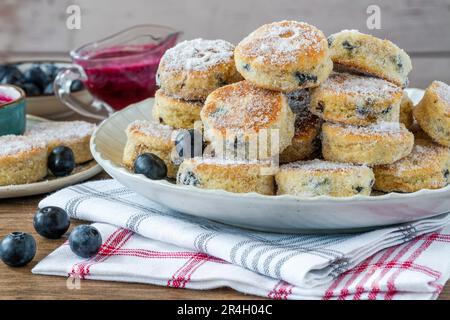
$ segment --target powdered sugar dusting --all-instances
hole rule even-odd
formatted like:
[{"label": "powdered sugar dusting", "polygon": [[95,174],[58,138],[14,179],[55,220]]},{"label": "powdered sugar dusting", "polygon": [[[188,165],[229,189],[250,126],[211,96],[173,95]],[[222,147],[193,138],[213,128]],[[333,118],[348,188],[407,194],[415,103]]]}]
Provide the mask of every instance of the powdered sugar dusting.
[{"label": "powdered sugar dusting", "polygon": [[7,156],[16,155],[21,153],[30,151],[36,149],[46,148],[46,145],[44,141],[34,138],[22,136],[7,135],[5,136],[0,136],[0,156]]},{"label": "powdered sugar dusting", "polygon": [[156,137],[167,140],[170,140],[174,131],[172,127],[154,122],[143,120],[136,120],[129,125],[126,132],[132,132],[137,131],[149,136]]},{"label": "powdered sugar dusting", "polygon": [[328,123],[329,126],[342,129],[349,133],[355,134],[368,135],[378,134],[379,135],[396,135],[401,134],[408,131],[403,124],[395,122],[381,122],[367,126],[356,126]]},{"label": "powdered sugar dusting", "polygon": [[309,52],[318,52],[325,49],[324,41],[322,42],[325,38],[322,32],[316,28],[304,22],[290,21],[282,21],[264,25],[253,32],[241,41],[237,48],[245,54],[259,59],[261,63],[266,62],[273,64],[284,64],[296,61],[301,54],[309,54]]},{"label": "powdered sugar dusting", "polygon": [[450,110],[450,86],[443,82],[439,81],[434,81],[435,86],[436,90],[437,93],[442,100],[444,100],[447,105],[447,109]]},{"label": "powdered sugar dusting", "polygon": [[358,95],[383,97],[402,92],[401,88],[396,86],[385,80],[373,77],[344,73],[333,72],[330,76],[319,88],[319,90],[330,90],[336,93],[342,93],[350,95]]},{"label": "powdered sugar dusting", "polygon": [[242,165],[269,165],[270,163],[269,161],[259,160],[253,160],[235,159],[223,158],[203,157],[197,157],[191,160],[198,165],[202,164],[217,165],[221,166]]},{"label": "powdered sugar dusting", "polygon": [[200,71],[205,71],[216,65],[232,61],[234,54],[234,45],[224,40],[206,40],[198,38],[193,40],[185,41],[178,44],[174,47],[166,51],[161,61],[161,65],[168,70]]},{"label": "powdered sugar dusting", "polygon": [[389,165],[380,166],[380,168],[385,169],[395,170],[400,174],[406,171],[415,170],[430,167],[433,169],[439,168],[443,165],[439,162],[442,156],[447,157],[447,161],[450,161],[450,149],[446,148],[425,140],[417,140],[415,145],[411,153],[406,157],[398,161],[393,164]]},{"label": "powdered sugar dusting", "polygon": [[91,136],[94,131],[96,127],[95,125],[87,122],[81,121],[68,121],[66,122],[46,122],[32,123],[27,126],[26,136],[36,137],[45,141],[48,142],[55,140],[63,140],[65,141],[75,139],[82,139]]},{"label": "powdered sugar dusting", "polygon": [[313,171],[333,171],[352,170],[364,168],[369,168],[363,165],[362,166],[345,163],[341,163],[326,161],[315,159],[316,160],[305,161],[301,161],[289,163],[281,166],[281,169],[285,168],[288,169],[297,169]]},{"label": "powdered sugar dusting", "polygon": [[237,83],[220,88],[213,92],[207,100],[203,109],[202,113],[207,117],[206,121],[211,123],[213,127],[217,129],[238,130],[257,130],[261,128],[267,128],[279,114],[281,106],[282,93],[271,91],[255,87],[246,81],[242,81]]}]

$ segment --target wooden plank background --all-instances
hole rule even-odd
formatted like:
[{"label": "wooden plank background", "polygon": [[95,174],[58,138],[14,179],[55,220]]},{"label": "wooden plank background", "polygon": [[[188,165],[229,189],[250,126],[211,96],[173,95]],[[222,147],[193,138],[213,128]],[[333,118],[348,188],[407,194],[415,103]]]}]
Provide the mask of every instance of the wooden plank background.
[{"label": "wooden plank background", "polygon": [[[102,38],[132,25],[148,23],[168,25],[183,31],[186,39],[198,37],[209,38],[222,38],[236,43],[261,24],[282,19],[291,19],[307,21],[317,26],[328,34],[344,29],[356,29],[390,39],[409,52],[413,59],[414,70],[411,76],[411,86],[423,87],[436,78],[450,83],[450,0],[288,0],[229,0],[225,1],[213,0],[89,0],[1,0],[0,5],[0,52],[66,52],[87,42]],[[81,30],[67,30],[66,25],[66,8],[71,4],[78,4],[81,9]],[[368,5],[379,5],[381,12],[381,30],[368,30],[366,25]]]}]

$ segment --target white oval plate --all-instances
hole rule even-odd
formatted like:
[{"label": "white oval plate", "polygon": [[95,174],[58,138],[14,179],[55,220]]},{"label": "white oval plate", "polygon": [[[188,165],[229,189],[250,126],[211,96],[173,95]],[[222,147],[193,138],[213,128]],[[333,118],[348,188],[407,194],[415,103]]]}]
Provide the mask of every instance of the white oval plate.
[{"label": "white oval plate", "polygon": [[[94,159],[84,164],[77,166],[72,174],[66,177],[56,178],[52,178],[45,180],[39,182],[19,185],[0,186],[0,199],[20,197],[28,196],[46,193],[54,191],[86,180],[98,174],[103,170],[101,166],[96,163]],[[49,120],[29,115],[27,115],[27,123],[47,121]]]},{"label": "white oval plate", "polygon": [[[242,227],[275,232],[334,232],[351,231],[407,222],[441,214],[450,211],[450,186],[437,190],[422,190],[418,192],[406,194],[392,193],[379,196],[357,196],[345,198],[337,198],[325,196],[310,198],[287,195],[277,196],[266,196],[254,193],[240,194],[227,192],[222,190],[209,190],[188,186],[176,185],[165,180],[153,181],[143,176],[131,173],[121,165],[121,159],[126,140],[125,129],[129,123],[135,120],[151,120],[151,110],[154,99],[148,99],[116,113],[101,124],[91,139],[91,150],[98,163],[113,177],[132,190],[149,199],[178,211]],[[411,88],[408,92],[415,103],[422,97],[424,91]]]}]

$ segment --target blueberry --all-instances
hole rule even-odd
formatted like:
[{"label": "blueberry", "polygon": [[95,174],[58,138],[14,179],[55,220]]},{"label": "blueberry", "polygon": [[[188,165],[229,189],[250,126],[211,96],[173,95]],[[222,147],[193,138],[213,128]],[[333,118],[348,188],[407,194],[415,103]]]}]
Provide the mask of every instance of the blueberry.
[{"label": "blueberry", "polygon": [[447,169],[443,171],[443,175],[445,179],[449,179],[450,175],[450,170],[448,169]]},{"label": "blueberry", "polygon": [[84,89],[84,85],[83,85],[82,81],[78,80],[73,80],[75,81],[72,81],[70,88],[71,92],[75,92],[80,91]]},{"label": "blueberry", "polygon": [[323,101],[318,101],[317,107],[316,110],[321,113],[323,113],[325,108],[325,105]]},{"label": "blueberry", "polygon": [[20,85],[25,81],[24,77],[22,73],[16,66],[12,65],[7,65],[4,74],[3,78],[1,79],[1,83],[6,84],[4,83],[9,84]]},{"label": "blueberry", "polygon": [[36,213],[34,217],[33,224],[35,229],[37,233],[46,238],[51,239],[58,239],[65,234],[68,229],[70,225],[70,219],[66,211],[58,207],[50,206],[39,209]]},{"label": "blueberry", "polygon": [[334,39],[332,36],[330,36],[327,38],[328,46],[329,47],[331,47],[333,43]]},{"label": "blueberry", "polygon": [[33,237],[29,234],[21,232],[13,232],[7,236],[1,241],[0,246],[0,256],[2,261],[9,266],[14,267],[20,267],[25,265],[29,263],[34,257],[36,253],[36,243]]},{"label": "blueberry", "polygon": [[383,110],[382,110],[381,114],[385,115],[389,113],[392,109],[392,106],[389,106],[389,107]]},{"label": "blueberry", "polygon": [[305,74],[297,71],[295,74],[294,73],[296,79],[298,80],[300,86],[308,82],[316,82],[317,80],[317,76]]},{"label": "blueberry", "polygon": [[78,256],[84,258],[88,258],[92,257],[97,254],[102,244],[102,239],[101,235],[97,229],[91,226],[87,225],[81,225],[75,228],[74,228],[69,237],[69,244],[72,251],[74,253]]},{"label": "blueberry", "polygon": [[394,64],[398,71],[401,71],[403,67],[403,63],[402,58],[398,55],[394,56],[392,56],[391,59],[392,63]]},{"label": "blueberry", "polygon": [[43,92],[44,95],[54,95],[54,91],[53,82],[52,82],[48,84],[45,88]]},{"label": "blueberry", "polygon": [[177,154],[182,158],[186,157],[189,158],[197,157],[202,155],[204,146],[202,133],[200,131],[193,129],[185,130],[180,132],[177,136],[175,140],[175,146]]},{"label": "blueberry", "polygon": [[52,172],[54,176],[59,177],[67,176],[74,170],[75,166],[75,159],[73,151],[69,148],[65,146],[58,146],[51,151],[48,160],[48,169]]},{"label": "blueberry", "polygon": [[59,68],[53,64],[49,63],[46,63],[41,66],[45,73],[46,73],[49,80],[49,81],[53,82],[53,81],[58,73],[59,72]]},{"label": "blueberry", "polygon": [[356,46],[351,44],[351,43],[346,40],[342,43],[343,48],[349,51],[353,51],[356,47]]},{"label": "blueberry", "polygon": [[143,174],[148,178],[154,180],[159,180],[164,179],[167,175],[167,167],[164,161],[156,155],[151,153],[146,153],[139,155],[136,159],[134,163],[134,172],[138,174]]},{"label": "blueberry", "polygon": [[197,186],[201,183],[200,182],[197,176],[191,171],[188,171],[183,174],[181,172],[178,176],[178,180],[180,184],[187,185]]},{"label": "blueberry", "polygon": [[357,186],[355,189],[357,193],[361,193],[364,189],[365,188],[361,186]]},{"label": "blueberry", "polygon": [[47,74],[38,66],[33,66],[26,70],[24,74],[26,84],[27,83],[31,83],[38,87],[42,92],[48,84],[49,80]]},{"label": "blueberry", "polygon": [[369,108],[365,105],[357,105],[357,106],[356,110],[359,115],[364,116],[368,116],[366,115],[370,114],[371,109]]},{"label": "blueberry", "polygon": [[24,83],[20,85],[21,87],[29,97],[33,96],[37,96],[41,95],[42,92],[39,87],[32,83]]},{"label": "blueberry", "polygon": [[243,67],[242,68],[247,71],[250,71],[250,65],[249,64],[245,64],[241,66]]}]

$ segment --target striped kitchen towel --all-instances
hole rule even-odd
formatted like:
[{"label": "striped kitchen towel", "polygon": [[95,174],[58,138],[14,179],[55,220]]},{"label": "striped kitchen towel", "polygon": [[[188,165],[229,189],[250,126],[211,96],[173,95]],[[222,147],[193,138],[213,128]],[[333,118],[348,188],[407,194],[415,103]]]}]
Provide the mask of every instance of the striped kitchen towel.
[{"label": "striped kitchen towel", "polygon": [[40,207],[53,205],[64,208],[72,218],[92,221],[101,233],[104,241],[101,249],[96,256],[90,259],[82,259],[75,256],[66,243],[41,261],[32,271],[37,274],[68,276],[75,278],[147,283],[179,288],[208,289],[226,286],[241,292],[276,299],[435,299],[450,275],[450,215],[444,215],[420,221],[358,234],[308,235],[267,233],[241,229],[172,211],[142,197],[113,180],[103,180],[70,187],[55,193],[42,201]]}]

